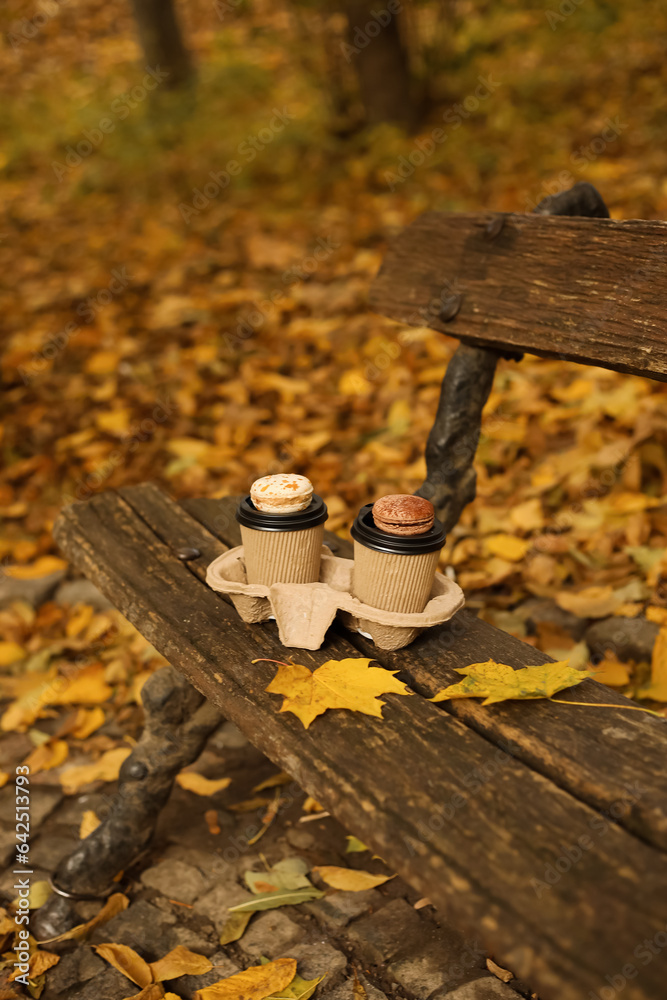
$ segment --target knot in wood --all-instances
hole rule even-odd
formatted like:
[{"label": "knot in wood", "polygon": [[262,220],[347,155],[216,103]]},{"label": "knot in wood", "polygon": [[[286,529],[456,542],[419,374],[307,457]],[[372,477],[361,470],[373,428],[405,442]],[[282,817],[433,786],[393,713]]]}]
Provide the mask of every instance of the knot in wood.
[{"label": "knot in wood", "polygon": [[183,547],[176,550],[177,558],[183,561],[187,561],[198,558],[201,554],[199,549],[192,547]]},{"label": "knot in wood", "polygon": [[460,308],[462,300],[462,295],[455,293],[446,298],[443,299],[440,307],[439,318],[442,322],[449,322],[456,316]]},{"label": "knot in wood", "polygon": [[505,215],[498,215],[487,223],[484,230],[484,235],[487,240],[494,240],[500,234],[504,227],[505,223]]},{"label": "knot in wood", "polygon": [[123,768],[123,779],[127,779],[142,780],[146,778],[148,774],[148,767],[144,762],[137,760],[133,760],[129,758],[126,765]]}]

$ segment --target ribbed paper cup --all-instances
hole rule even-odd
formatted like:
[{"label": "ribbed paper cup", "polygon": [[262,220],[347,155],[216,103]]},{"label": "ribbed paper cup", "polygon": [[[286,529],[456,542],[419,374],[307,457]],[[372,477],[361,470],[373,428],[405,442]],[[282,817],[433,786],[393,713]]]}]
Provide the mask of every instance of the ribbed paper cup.
[{"label": "ribbed paper cup", "polygon": [[321,553],[324,531],[324,525],[298,531],[272,532],[260,531],[241,526],[241,532],[248,583],[262,584],[269,586],[277,582],[288,583],[311,583],[319,580]]},{"label": "ribbed paper cup", "polygon": [[240,523],[247,578],[247,582],[269,586],[275,583],[311,583],[319,581],[321,554],[327,509],[320,497],[313,496],[311,503],[305,510],[287,514],[262,513],[256,509],[248,496],[241,502],[237,511],[237,519]]},{"label": "ribbed paper cup", "polygon": [[373,550],[355,540],[354,549],[353,594],[364,603],[378,609],[404,613],[422,612],[428,602],[432,588],[440,554],[439,550],[416,555],[386,553]]},{"label": "ribbed paper cup", "polygon": [[404,613],[417,613],[424,610],[432,589],[441,549],[445,541],[445,532],[437,520],[428,532],[412,536],[399,536],[390,534],[376,527],[372,517],[372,504],[361,509],[351,531],[354,542],[353,595],[364,603],[383,610]]}]

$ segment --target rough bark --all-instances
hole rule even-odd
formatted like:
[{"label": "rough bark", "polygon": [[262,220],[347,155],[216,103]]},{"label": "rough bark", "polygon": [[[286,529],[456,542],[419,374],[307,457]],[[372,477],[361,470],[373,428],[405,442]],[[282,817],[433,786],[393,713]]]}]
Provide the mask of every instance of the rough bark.
[{"label": "rough bark", "polygon": [[168,89],[177,88],[189,82],[193,76],[193,68],[191,58],[185,46],[177,18],[173,0],[131,0],[140,40],[147,67],[167,72],[169,77],[160,85]]},{"label": "rough bark", "polygon": [[370,0],[345,0],[344,8],[348,19],[348,38],[344,53],[346,59],[352,63],[358,76],[361,97],[365,110],[368,123],[395,122],[409,129],[415,124],[416,114],[407,52],[401,36],[398,11],[391,10],[385,5],[374,3]]},{"label": "rough bark", "polygon": [[443,380],[435,421],[427,440],[426,451],[427,478],[416,494],[433,502],[438,517],[448,533],[457,522],[464,506],[474,500],[476,491],[476,474],[473,463],[480,434],[482,411],[491,390],[499,354],[492,351],[461,344],[452,357]]}]

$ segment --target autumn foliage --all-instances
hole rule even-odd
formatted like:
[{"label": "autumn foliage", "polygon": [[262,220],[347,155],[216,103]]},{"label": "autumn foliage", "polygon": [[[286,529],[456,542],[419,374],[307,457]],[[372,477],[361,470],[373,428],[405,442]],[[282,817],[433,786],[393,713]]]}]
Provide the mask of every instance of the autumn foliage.
[{"label": "autumn foliage", "polygon": [[[182,6],[183,33],[199,70],[196,93],[170,96],[141,64],[129,8],[91,1],[61,6],[33,32],[35,10],[27,0],[8,0],[5,10],[8,35],[0,52],[3,131],[8,135],[0,181],[6,216],[0,230],[3,396],[0,557],[5,581],[35,579],[66,568],[52,544],[51,523],[63,504],[129,483],[154,479],[178,497],[246,492],[256,477],[280,470],[308,474],[330,509],[329,527],[345,535],[358,506],[383,494],[414,491],[424,476],[424,445],[454,341],[426,329],[402,327],[368,312],[365,296],[388,239],[424,209],[529,211],[547,194],[583,179],[598,185],[615,218],[667,217],[662,135],[665,9],[659,4],[584,5],[552,24],[542,8],[505,3],[472,7],[415,4],[409,19],[413,72],[426,82],[430,102],[416,137],[389,125],[359,130],[353,84],[336,45],[344,35],[339,17],[297,4],[226,5],[224,17],[202,0]],[[443,550],[474,611],[541,648],[584,665],[590,652],[570,629],[552,621],[533,623],[525,603],[545,600],[588,623],[616,615],[667,624],[666,392],[662,384],[598,369],[528,357],[501,363],[485,414],[477,460],[478,494]],[[162,659],[115,614],[51,603],[36,610],[16,602],[1,612],[4,730],[29,729],[41,714],[71,705],[70,729],[39,748],[38,766],[60,767],[66,741],[93,749],[104,772],[116,770],[118,749],[95,737],[102,703],[124,712],[137,704],[141,683]],[[609,661],[607,678],[625,691],[664,698],[667,667],[663,634],[651,665]],[[59,696],[53,682],[74,661],[87,672]],[[495,84],[472,110],[480,77]]]}]

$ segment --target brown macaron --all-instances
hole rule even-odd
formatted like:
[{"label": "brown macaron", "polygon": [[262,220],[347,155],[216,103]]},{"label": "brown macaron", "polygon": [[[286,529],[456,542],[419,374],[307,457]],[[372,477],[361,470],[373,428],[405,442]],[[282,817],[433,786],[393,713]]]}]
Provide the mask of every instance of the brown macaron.
[{"label": "brown macaron", "polygon": [[398,494],[382,497],[373,504],[372,513],[376,527],[390,534],[408,536],[421,534],[430,530],[434,523],[434,508],[431,502],[419,496]]}]

